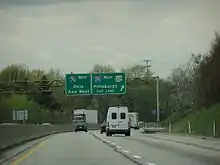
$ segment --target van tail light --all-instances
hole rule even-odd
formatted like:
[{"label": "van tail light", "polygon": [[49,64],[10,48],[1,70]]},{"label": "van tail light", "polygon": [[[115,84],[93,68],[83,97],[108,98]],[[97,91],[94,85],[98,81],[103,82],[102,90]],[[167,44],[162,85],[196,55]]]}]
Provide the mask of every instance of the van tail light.
[{"label": "van tail light", "polygon": [[109,127],[109,122],[107,122],[107,127]]},{"label": "van tail light", "polygon": [[128,126],[130,129],[131,125],[131,120],[129,119]]}]

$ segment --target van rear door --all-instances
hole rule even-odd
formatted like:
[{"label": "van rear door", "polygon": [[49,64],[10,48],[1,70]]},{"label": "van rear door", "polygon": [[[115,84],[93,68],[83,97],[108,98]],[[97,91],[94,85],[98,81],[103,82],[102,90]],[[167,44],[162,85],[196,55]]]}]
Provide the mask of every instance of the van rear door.
[{"label": "van rear door", "polygon": [[118,108],[119,113],[117,114],[119,114],[118,118],[119,122],[117,123],[119,123],[118,128],[120,130],[128,130],[128,126],[129,120],[128,111],[127,107],[119,107],[119,110]]},{"label": "van rear door", "polygon": [[118,129],[118,117],[119,119],[118,112],[118,107],[111,107],[109,111],[109,128],[110,130],[114,130]]}]

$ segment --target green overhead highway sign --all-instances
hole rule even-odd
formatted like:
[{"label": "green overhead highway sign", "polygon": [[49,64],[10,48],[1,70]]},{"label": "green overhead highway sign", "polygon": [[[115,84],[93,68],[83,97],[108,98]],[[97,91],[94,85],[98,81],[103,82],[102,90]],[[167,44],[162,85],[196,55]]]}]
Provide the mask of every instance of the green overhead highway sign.
[{"label": "green overhead highway sign", "polygon": [[65,91],[67,96],[78,95],[90,95],[91,93],[91,75],[89,74],[66,74],[65,77]]},{"label": "green overhead highway sign", "polygon": [[66,74],[65,81],[65,91],[67,96],[80,95],[91,95],[89,94],[96,95],[100,95],[119,94],[125,94],[126,92],[126,78],[125,73],[95,73],[93,74]]},{"label": "green overhead highway sign", "polygon": [[91,88],[93,96],[94,95],[98,95],[115,94],[125,94],[126,92],[126,78],[125,73],[94,73],[96,74],[92,74],[92,80],[91,82],[92,88]]}]

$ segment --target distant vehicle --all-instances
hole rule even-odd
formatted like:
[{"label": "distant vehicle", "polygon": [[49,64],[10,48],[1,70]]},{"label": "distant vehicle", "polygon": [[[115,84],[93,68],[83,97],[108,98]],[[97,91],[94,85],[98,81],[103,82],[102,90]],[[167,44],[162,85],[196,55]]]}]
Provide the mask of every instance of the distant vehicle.
[{"label": "distant vehicle", "polygon": [[105,121],[101,124],[100,133],[103,134],[101,133],[106,132],[106,122]]},{"label": "distant vehicle", "polygon": [[87,125],[84,120],[79,120],[74,122],[75,126],[75,132],[79,131],[83,131],[87,132],[88,131],[87,126]]},{"label": "distant vehicle", "polygon": [[40,125],[44,125],[47,126],[52,124],[50,123],[43,123]]},{"label": "distant vehicle", "polygon": [[76,109],[78,110],[74,110],[73,115],[73,120],[76,120],[77,117],[83,117],[86,122],[86,110],[84,109]]},{"label": "distant vehicle", "polygon": [[77,118],[81,118],[83,117],[86,123],[89,124],[97,124],[98,122],[98,115],[97,110],[92,110],[80,109],[76,109],[78,110],[74,110],[73,115],[73,120],[77,120]]},{"label": "distant vehicle", "polygon": [[81,131],[83,131],[87,132],[88,128],[88,124],[97,124],[98,122],[97,115],[98,117],[97,112],[97,110],[92,110],[80,109],[76,109],[78,110],[74,110],[72,120],[75,128],[75,132],[83,130]]},{"label": "distant vehicle", "polygon": [[125,106],[120,106],[116,107],[109,107],[107,114],[106,125],[106,136],[110,136],[114,134],[125,134],[125,136],[129,136],[131,135],[130,128],[130,123],[128,114],[128,108]]},{"label": "distant vehicle", "polygon": [[138,113],[136,112],[130,112],[129,115],[130,120],[131,124],[131,128],[135,129],[135,130],[139,129],[138,120]]},{"label": "distant vehicle", "polygon": [[145,123],[142,121],[138,122],[139,129],[140,128],[144,128],[145,127]]}]

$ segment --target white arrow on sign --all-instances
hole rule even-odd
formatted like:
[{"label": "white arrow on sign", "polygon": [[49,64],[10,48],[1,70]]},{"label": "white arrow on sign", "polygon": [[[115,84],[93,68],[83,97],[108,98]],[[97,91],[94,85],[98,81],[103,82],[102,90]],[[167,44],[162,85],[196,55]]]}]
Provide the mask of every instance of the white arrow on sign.
[{"label": "white arrow on sign", "polygon": [[122,90],[126,87],[123,85],[122,85],[120,91],[124,91]]}]

